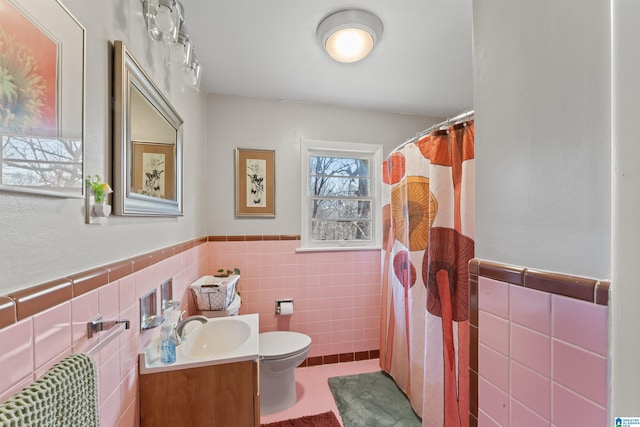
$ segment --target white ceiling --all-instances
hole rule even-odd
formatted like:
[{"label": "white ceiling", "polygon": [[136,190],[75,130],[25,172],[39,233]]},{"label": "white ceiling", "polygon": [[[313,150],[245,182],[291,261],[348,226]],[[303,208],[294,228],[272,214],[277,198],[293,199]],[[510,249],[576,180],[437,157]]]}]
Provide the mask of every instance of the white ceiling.
[{"label": "white ceiling", "polygon": [[[207,92],[260,98],[335,105],[391,112],[450,117],[472,108],[472,0],[322,0],[182,0],[187,25],[199,59],[204,68],[203,81]],[[333,62],[322,49],[315,36],[318,23],[331,12],[346,8],[365,9],[377,15],[383,22],[384,30],[380,41],[369,56],[358,63],[344,64]]]}]

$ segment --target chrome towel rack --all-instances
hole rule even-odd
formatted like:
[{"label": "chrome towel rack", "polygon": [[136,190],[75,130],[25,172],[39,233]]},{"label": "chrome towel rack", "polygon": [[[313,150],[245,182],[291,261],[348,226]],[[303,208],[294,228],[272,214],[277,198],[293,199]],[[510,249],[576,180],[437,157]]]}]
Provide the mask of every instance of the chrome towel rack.
[{"label": "chrome towel rack", "polygon": [[130,320],[119,320],[103,321],[102,317],[98,317],[87,323],[87,338],[89,339],[93,337],[97,332],[106,331],[120,324],[124,324],[126,329],[130,328]]},{"label": "chrome towel rack", "polygon": [[[103,321],[100,316],[87,323],[87,334],[88,340],[87,345],[81,352],[91,355],[93,355],[100,351],[110,342],[121,334],[126,329],[130,329],[130,324],[129,320],[121,320]],[[97,333],[105,330],[105,334],[96,335]]]}]

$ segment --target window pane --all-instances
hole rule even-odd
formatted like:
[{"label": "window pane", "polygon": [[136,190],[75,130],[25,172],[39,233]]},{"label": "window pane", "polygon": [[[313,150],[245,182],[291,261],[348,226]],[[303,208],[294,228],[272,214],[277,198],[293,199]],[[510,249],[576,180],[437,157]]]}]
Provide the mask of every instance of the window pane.
[{"label": "window pane", "polygon": [[347,197],[369,197],[369,179],[356,177],[350,178],[334,177],[315,175],[310,177],[310,189],[312,195]]},{"label": "window pane", "polygon": [[340,176],[357,177],[369,177],[369,160],[365,158],[330,157],[322,156],[310,156],[310,175]]},{"label": "window pane", "polygon": [[329,220],[312,220],[312,239],[321,241],[332,240],[354,240],[358,241],[371,240],[371,221]]},{"label": "window pane", "polygon": [[337,219],[341,220],[362,219],[371,219],[371,200],[337,199],[312,199],[311,203],[312,215],[312,219]]},{"label": "window pane", "polygon": [[60,139],[20,136],[2,136],[2,148],[0,152],[0,184],[22,186],[61,188],[80,188],[84,186],[82,171],[82,141],[73,139]]}]

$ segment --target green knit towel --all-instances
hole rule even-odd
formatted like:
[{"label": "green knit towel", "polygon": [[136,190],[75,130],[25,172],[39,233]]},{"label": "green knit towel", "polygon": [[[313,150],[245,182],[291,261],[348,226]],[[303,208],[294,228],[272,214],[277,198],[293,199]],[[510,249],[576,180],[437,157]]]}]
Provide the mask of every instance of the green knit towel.
[{"label": "green knit towel", "polygon": [[99,409],[96,377],[97,373],[95,363],[90,356],[79,353],[67,357],[54,366],[42,377],[0,405],[0,426],[14,427],[33,426],[74,426],[99,427]]}]

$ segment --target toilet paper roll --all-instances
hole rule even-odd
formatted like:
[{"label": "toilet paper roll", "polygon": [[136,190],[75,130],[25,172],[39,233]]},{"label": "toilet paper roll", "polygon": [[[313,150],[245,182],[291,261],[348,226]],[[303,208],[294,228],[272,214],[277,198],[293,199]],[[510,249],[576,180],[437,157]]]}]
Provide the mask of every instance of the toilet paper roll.
[{"label": "toilet paper roll", "polygon": [[293,303],[291,302],[283,302],[281,303],[280,304],[280,315],[286,315],[284,316],[292,315],[293,313]]}]

